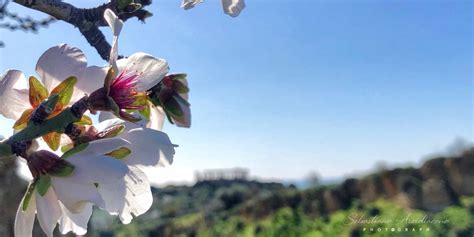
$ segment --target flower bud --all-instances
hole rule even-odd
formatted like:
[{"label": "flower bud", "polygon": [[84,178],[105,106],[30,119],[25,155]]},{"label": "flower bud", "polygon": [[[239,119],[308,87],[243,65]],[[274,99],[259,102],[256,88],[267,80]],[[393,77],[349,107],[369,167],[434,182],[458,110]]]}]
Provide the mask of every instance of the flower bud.
[{"label": "flower bud", "polygon": [[45,150],[41,150],[33,153],[26,158],[28,166],[34,178],[38,178],[41,175],[49,174],[55,176],[67,176],[72,173],[74,167],[70,163],[63,159],[62,159],[54,153]]},{"label": "flower bud", "polygon": [[158,106],[162,106],[170,122],[175,124],[181,127],[190,127],[191,123],[191,116],[190,105],[187,100],[189,91],[186,78],[186,74],[172,74],[165,76],[161,82],[150,90],[149,95],[150,99],[154,105]]}]

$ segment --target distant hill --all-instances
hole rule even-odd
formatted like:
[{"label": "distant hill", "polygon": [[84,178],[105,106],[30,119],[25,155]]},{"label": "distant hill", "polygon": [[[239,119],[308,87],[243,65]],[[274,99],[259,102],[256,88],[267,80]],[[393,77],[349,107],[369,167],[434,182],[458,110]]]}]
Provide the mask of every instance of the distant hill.
[{"label": "distant hill", "polygon": [[[245,180],[203,180],[192,186],[171,186],[153,190],[155,201],[152,208],[148,214],[136,218],[132,224],[124,226],[115,221],[104,222],[98,221],[107,215],[94,216],[91,236],[225,236],[307,236],[321,236],[333,236],[331,231],[342,231],[343,235],[358,236],[365,234],[353,228],[338,226],[340,221],[352,212],[360,212],[372,215],[383,213],[389,217],[409,212],[418,215],[437,216],[466,215],[460,225],[444,226],[427,236],[435,236],[440,233],[450,232],[470,235],[474,234],[474,198],[468,198],[474,196],[474,149],[470,149],[456,157],[439,157],[427,161],[419,168],[400,168],[385,170],[357,179],[346,179],[338,184],[324,185],[307,189],[299,189],[294,186],[280,183],[268,183]],[[324,233],[324,228],[336,228]],[[411,233],[415,236],[420,233]],[[336,217],[335,223],[331,222]]]},{"label": "distant hill", "polygon": [[[112,217],[100,210],[94,212],[87,236],[93,237],[124,236],[148,236],[152,237],[169,236],[364,236],[369,233],[361,232],[360,226],[348,226],[343,224],[351,213],[391,218],[409,213],[420,216],[455,218],[461,216],[450,224],[443,225],[425,236],[435,236],[440,233],[453,233],[452,236],[473,236],[474,232],[474,184],[474,147],[455,157],[440,157],[428,160],[420,168],[399,168],[380,171],[361,178],[353,178],[302,189],[303,185],[289,185],[289,183],[265,182],[243,179],[202,179],[192,186],[169,186],[153,190],[154,204],[146,214],[136,218],[128,225],[123,225],[118,222],[118,218]],[[16,209],[27,184],[16,176],[14,171],[14,161],[4,161],[0,167],[0,219],[0,236],[13,236],[12,229]],[[34,236],[45,236],[37,229]],[[402,236],[419,236],[420,232]],[[412,226],[419,228],[427,227],[421,224]]]}]

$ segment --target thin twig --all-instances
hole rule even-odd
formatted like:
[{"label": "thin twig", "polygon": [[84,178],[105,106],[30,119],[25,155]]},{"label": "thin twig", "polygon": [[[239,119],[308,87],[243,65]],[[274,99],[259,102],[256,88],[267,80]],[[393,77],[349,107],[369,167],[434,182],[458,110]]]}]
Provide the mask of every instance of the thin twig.
[{"label": "thin twig", "polygon": [[[117,4],[117,0],[113,0],[107,3],[94,8],[85,9],[76,7],[71,4],[58,0],[12,0],[16,3],[31,9],[37,10],[52,16],[57,19],[67,22],[79,29],[91,46],[94,46],[103,60],[108,60],[111,47],[100,30],[99,27],[107,25],[103,17],[104,11],[108,8],[115,12],[118,17],[124,21],[135,17],[142,21],[153,14],[143,9],[134,9],[131,12],[129,8],[118,9]],[[134,0],[135,4],[141,6],[146,6],[151,4],[152,0]]]}]

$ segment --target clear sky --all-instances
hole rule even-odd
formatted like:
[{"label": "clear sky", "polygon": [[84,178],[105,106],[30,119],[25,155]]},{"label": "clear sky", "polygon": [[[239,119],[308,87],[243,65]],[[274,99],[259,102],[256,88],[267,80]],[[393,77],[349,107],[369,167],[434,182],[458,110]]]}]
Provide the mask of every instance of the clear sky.
[{"label": "clear sky", "polygon": [[[224,15],[218,0],[209,0],[189,11],[181,10],[179,0],[156,0],[150,9],[155,14],[144,25],[132,19],[124,25],[118,50],[125,56],[141,50],[169,61],[172,72],[186,72],[190,83],[193,123],[191,129],[182,129],[166,124],[165,129],[174,143],[179,144],[173,166],[162,171],[163,182],[193,179],[193,171],[211,168],[248,167],[253,175],[266,178],[294,179],[303,178],[311,169],[326,177],[339,177],[370,169],[378,160],[393,164],[411,163],[416,165],[428,154],[442,150],[457,137],[473,142],[473,130],[472,23],[472,1],[402,0],[363,0],[359,1],[325,0],[247,0],[247,7],[237,19]],[[0,49],[0,69],[4,71],[10,68],[20,69],[28,75],[33,74],[36,61],[46,49],[63,42],[79,47],[85,52],[91,65],[105,64],[75,28],[58,21],[36,35],[17,32],[0,31],[2,41],[6,42],[6,48]],[[9,134],[13,122],[2,118],[0,122],[0,133]],[[41,15],[10,4],[10,10],[37,16]],[[97,1],[74,1],[77,5],[86,7],[97,5]],[[110,31],[105,29],[106,36],[110,37]]]}]

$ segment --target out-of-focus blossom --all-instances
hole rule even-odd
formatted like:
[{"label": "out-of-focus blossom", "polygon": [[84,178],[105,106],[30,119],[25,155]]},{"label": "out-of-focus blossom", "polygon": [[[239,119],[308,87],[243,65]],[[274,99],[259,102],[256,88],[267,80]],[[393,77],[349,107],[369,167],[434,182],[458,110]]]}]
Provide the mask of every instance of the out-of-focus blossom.
[{"label": "out-of-focus blossom", "polygon": [[[232,17],[237,17],[245,7],[245,0],[223,0],[221,1],[224,13],[225,13]],[[193,8],[198,4],[203,2],[203,0],[183,0],[181,4],[181,7],[186,10],[192,9]]]}]

